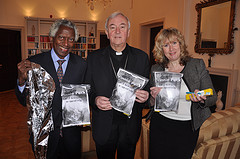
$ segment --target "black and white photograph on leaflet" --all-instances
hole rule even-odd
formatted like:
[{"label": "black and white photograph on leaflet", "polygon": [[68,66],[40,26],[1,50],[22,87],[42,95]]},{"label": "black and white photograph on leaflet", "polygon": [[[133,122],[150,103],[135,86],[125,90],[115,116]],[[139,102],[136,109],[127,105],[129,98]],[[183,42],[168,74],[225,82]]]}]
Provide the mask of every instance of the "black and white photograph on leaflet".
[{"label": "black and white photograph on leaflet", "polygon": [[133,106],[136,98],[135,92],[137,89],[141,89],[145,87],[145,86],[148,82],[148,79],[139,75],[133,73],[128,71],[121,68],[120,68],[117,74],[117,82],[110,98],[110,102],[112,106],[114,109],[119,111],[122,112],[127,115],[131,115]]},{"label": "black and white photograph on leaflet", "polygon": [[182,74],[181,73],[177,73],[162,71],[156,71],[152,74],[154,74],[154,84],[156,87],[160,87],[162,88],[158,94],[156,98],[155,103],[154,110],[157,111],[177,111],[178,109],[180,95],[181,81]]},{"label": "black and white photograph on leaflet", "polygon": [[89,104],[88,91],[90,88],[90,86],[88,85],[84,85],[62,84],[62,94],[61,92],[62,98],[62,111],[63,123],[63,127],[75,126],[80,125],[90,125],[90,113]]}]

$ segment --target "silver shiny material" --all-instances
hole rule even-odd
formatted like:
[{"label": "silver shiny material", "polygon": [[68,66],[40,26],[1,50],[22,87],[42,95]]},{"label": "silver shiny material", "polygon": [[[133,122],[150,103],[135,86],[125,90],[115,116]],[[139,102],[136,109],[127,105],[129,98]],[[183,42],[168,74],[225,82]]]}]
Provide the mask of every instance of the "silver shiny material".
[{"label": "silver shiny material", "polygon": [[26,87],[28,91],[27,96],[28,118],[27,122],[29,130],[29,134],[33,136],[34,144],[35,158],[40,159],[44,159],[46,158],[48,142],[49,134],[49,132],[53,130],[53,125],[52,108],[51,106],[55,90],[55,84],[53,79],[39,64],[31,63],[32,67],[32,69],[28,71],[28,80],[26,86]]}]

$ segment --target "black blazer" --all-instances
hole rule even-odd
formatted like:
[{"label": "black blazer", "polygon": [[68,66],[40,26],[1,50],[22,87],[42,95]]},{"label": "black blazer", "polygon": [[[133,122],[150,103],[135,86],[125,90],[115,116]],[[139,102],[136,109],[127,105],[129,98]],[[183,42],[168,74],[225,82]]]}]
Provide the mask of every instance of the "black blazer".
[{"label": "black blazer", "polygon": [[[88,66],[86,78],[86,81],[91,84],[90,104],[92,107],[92,127],[93,137],[96,143],[101,145],[105,143],[110,135],[111,128],[113,116],[113,110],[103,111],[97,108],[95,101],[96,96],[104,96],[110,98],[112,94],[112,90],[113,90],[116,83],[116,79],[110,62],[109,55],[110,46],[96,51],[89,54],[87,60]],[[144,76],[148,78],[149,76],[149,64],[148,55],[144,52],[138,49],[131,47],[127,45],[128,59],[127,65],[126,69],[134,73]],[[128,135],[131,142],[135,144],[139,137],[141,128],[141,124],[142,108],[145,105],[135,102],[133,108],[132,115],[131,113],[131,118],[127,119]]]},{"label": "black blazer", "polygon": [[[52,110],[54,126],[54,130],[50,132],[50,134],[48,144],[47,158],[51,158],[55,155],[55,151],[57,147],[59,139],[60,129],[60,128],[62,121],[62,105],[61,90],[55,67],[53,61],[51,57],[51,52],[49,51],[50,52],[42,53],[38,54],[29,58],[30,61],[41,65],[51,76],[54,80],[56,88],[54,95],[54,97],[52,103]],[[75,84],[79,84],[83,83],[85,75],[87,65],[85,60],[83,60],[80,56],[70,53],[70,56],[66,70],[66,71],[63,78],[62,83]],[[26,106],[26,95],[25,90],[22,94],[18,89],[18,87],[16,87],[16,94],[19,101],[22,105]],[[70,133],[67,137],[70,140],[74,140]],[[32,139],[30,136],[30,141],[31,143]]]}]

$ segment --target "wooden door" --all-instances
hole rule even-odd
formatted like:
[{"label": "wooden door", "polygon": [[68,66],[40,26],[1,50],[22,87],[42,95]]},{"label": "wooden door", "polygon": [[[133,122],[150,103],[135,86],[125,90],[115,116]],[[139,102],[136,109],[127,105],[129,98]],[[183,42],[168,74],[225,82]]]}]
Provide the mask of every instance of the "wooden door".
[{"label": "wooden door", "polygon": [[110,43],[109,39],[108,39],[106,34],[104,33],[100,33],[100,48],[104,48],[110,45]]},{"label": "wooden door", "polygon": [[17,63],[20,62],[21,58],[21,36],[20,31],[11,30],[5,29],[0,29],[0,55],[0,92],[9,90],[14,89],[16,85],[17,75]]},{"label": "wooden door", "polygon": [[151,30],[150,33],[150,64],[151,66],[155,64],[156,63],[154,57],[153,56],[153,52],[152,52],[154,48],[155,44],[155,39],[156,35],[160,32],[161,29],[163,29],[163,25],[155,27],[154,27],[149,30]]}]

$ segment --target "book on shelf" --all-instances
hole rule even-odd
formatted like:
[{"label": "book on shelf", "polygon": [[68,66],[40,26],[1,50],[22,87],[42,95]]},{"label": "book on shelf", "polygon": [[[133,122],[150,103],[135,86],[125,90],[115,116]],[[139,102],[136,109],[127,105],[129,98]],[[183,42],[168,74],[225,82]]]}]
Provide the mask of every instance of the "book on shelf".
[{"label": "book on shelf", "polygon": [[35,37],[33,36],[27,36],[27,41],[30,42],[35,42]]},{"label": "book on shelf", "polygon": [[38,43],[33,43],[29,42],[31,43],[27,43],[28,47],[28,49],[37,49],[38,47]]},{"label": "book on shelf", "polygon": [[49,36],[42,36],[41,34],[40,38],[40,42],[50,42],[50,40]]},{"label": "book on shelf", "polygon": [[39,50],[37,49],[28,49],[28,57],[35,55],[39,53]]},{"label": "book on shelf", "polygon": [[95,43],[95,38],[88,38],[88,43]]},{"label": "book on shelf", "polygon": [[88,44],[88,49],[95,49],[96,48],[96,44]]},{"label": "book on shelf", "polygon": [[74,43],[73,48],[76,49],[80,48],[80,44],[78,43]]},{"label": "book on shelf", "polygon": [[85,58],[85,50],[74,50],[71,52],[84,58]]},{"label": "book on shelf", "polygon": [[73,47],[75,49],[82,49],[82,50],[86,49],[86,44],[79,43],[75,43]]},{"label": "book on shelf", "polygon": [[53,44],[50,42],[48,43],[40,43],[40,48],[43,49],[51,49]]},{"label": "book on shelf", "polygon": [[77,41],[79,43],[86,43],[86,37],[80,36]]},{"label": "book on shelf", "polygon": [[86,49],[86,44],[81,44],[81,49]]}]

